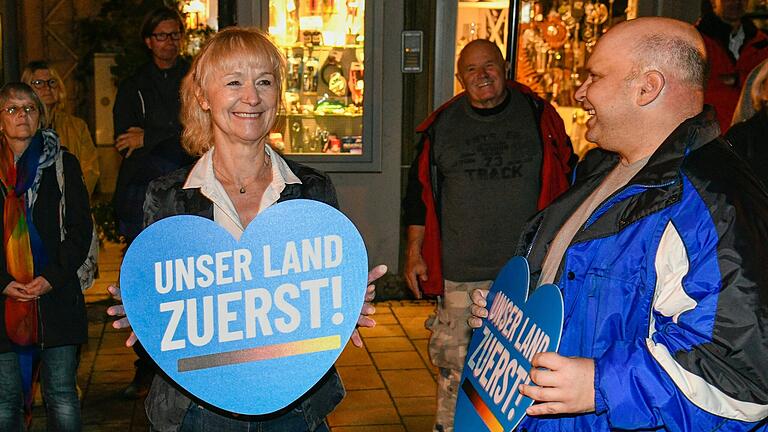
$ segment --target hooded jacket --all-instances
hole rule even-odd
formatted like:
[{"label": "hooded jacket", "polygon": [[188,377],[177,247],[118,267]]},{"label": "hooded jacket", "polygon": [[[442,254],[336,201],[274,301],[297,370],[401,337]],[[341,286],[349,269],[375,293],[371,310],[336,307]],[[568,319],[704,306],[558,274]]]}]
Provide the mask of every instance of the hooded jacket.
[{"label": "hooded jacket", "polygon": [[[424,295],[441,295],[443,291],[440,221],[439,223],[441,187],[440,175],[434,160],[432,148],[433,125],[439,118],[441,112],[465,96],[465,91],[457,95],[435,110],[416,130],[421,135],[420,148],[415,160],[410,169],[408,187],[404,201],[405,225],[424,225],[425,231],[421,254],[428,268],[429,277],[426,282],[420,282]],[[541,187],[536,208],[541,210],[569,187],[569,176],[575,163],[575,158],[569,138],[565,131],[563,121],[553,106],[538,96],[526,86],[513,81],[507,81],[507,90],[521,92],[529,101],[535,117],[539,121],[537,126],[542,146]]]},{"label": "hooded jacket", "polygon": [[[637,175],[600,205],[579,230],[565,252],[555,280],[564,297],[564,324],[559,354],[595,359],[595,413],[523,419],[520,431],[606,431],[610,430],[727,431],[751,430],[768,415],[768,319],[768,268],[768,197],[746,165],[720,137],[713,113],[710,109],[682,123],[655,152]],[[537,281],[548,246],[564,222],[595,189],[618,162],[618,156],[598,149],[586,157],[591,169],[572,188],[532,220],[524,230],[518,254],[528,256],[532,281]]]}]

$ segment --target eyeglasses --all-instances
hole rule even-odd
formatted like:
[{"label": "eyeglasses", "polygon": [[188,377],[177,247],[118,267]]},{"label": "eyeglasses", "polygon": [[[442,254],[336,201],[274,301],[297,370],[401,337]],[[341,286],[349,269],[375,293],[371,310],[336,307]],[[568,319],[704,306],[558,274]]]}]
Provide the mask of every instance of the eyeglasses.
[{"label": "eyeglasses", "polygon": [[181,32],[162,32],[158,33],[152,33],[151,36],[155,38],[158,41],[164,41],[168,39],[168,37],[175,41],[180,40],[181,36]]},{"label": "eyeglasses", "polygon": [[54,89],[58,87],[58,81],[54,78],[50,78],[52,79],[44,80],[39,79],[33,80],[32,79],[31,84],[34,88],[38,89],[42,89],[43,87],[47,85],[50,89]]},{"label": "eyeglasses", "polygon": [[31,105],[27,105],[20,107],[16,106],[12,106],[4,108],[0,111],[6,112],[10,115],[15,115],[20,113],[23,111],[25,114],[30,115],[38,111],[36,107]]}]

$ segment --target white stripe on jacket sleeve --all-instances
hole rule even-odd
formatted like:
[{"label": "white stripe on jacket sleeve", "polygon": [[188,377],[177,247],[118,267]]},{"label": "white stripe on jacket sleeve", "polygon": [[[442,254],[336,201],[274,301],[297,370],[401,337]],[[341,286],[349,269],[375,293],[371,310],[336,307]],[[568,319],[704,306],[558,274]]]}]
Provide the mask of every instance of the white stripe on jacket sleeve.
[{"label": "white stripe on jacket sleeve", "polygon": [[[649,336],[646,342],[650,353],[668,374],[678,388],[693,404],[706,411],[722,417],[749,422],[760,421],[768,415],[768,406],[737,400],[727,395],[699,376],[683,368],[674,358],[665,345],[653,342],[652,336],[656,330],[652,312],[650,321]],[[663,316],[671,317],[676,324],[681,314],[695,308],[697,304],[684,290],[682,280],[689,270],[689,262],[686,248],[675,226],[669,221],[660,241],[655,260],[656,284],[652,309]]]}]

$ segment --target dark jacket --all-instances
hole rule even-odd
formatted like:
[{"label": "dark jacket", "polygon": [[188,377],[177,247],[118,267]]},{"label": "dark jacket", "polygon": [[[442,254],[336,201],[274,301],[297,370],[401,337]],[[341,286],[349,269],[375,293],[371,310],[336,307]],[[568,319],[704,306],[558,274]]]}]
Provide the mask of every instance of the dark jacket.
[{"label": "dark jacket", "polygon": [[[87,342],[87,320],[84,300],[77,271],[85,260],[89,250],[93,228],[87,192],[78,161],[72,154],[64,151],[63,156],[65,202],[66,206],[65,226],[67,235],[62,243],[59,219],[59,204],[61,196],[54,164],[43,169],[37,196],[33,209],[33,220],[41,238],[49,260],[48,265],[37,273],[42,276],[51,284],[52,290],[39,298],[39,337],[43,347],[82,344]],[[7,272],[5,248],[0,246],[0,287],[4,288],[15,279]],[[0,306],[0,352],[6,352],[11,350],[5,327],[4,308]],[[0,193],[0,219],[2,219],[2,209],[4,205],[4,196]]]},{"label": "dark jacket", "polygon": [[[213,220],[213,203],[200,193],[200,189],[181,189],[192,167],[183,168],[152,182],[149,187],[144,207],[146,225],[167,217],[182,214],[199,216]],[[192,400],[203,406],[207,405],[187,393],[166,376],[158,375],[154,380],[149,394],[145,402],[146,412],[154,431],[168,432],[177,431]],[[300,408],[308,422],[314,427],[321,423],[324,419],[344,397],[345,391],[336,370],[332,367],[320,381],[300,399],[288,407],[273,414],[262,416],[238,416],[244,421],[262,421],[276,418],[294,409]],[[278,202],[299,198],[317,200],[338,208],[338,203],[334,186],[328,176],[320,172],[286,159],[290,170],[301,180],[302,184],[287,184],[280,197]],[[221,414],[226,415],[219,410],[211,408]]]},{"label": "dark jacket", "polygon": [[115,139],[131,127],[141,127],[144,131],[144,146],[134,151],[131,156],[122,160],[113,199],[121,233],[131,240],[140,232],[143,216],[142,205],[146,189],[150,181],[188,164],[194,160],[181,147],[180,137],[182,128],[179,119],[180,105],[179,92],[182,79],[189,69],[189,64],[180,57],[176,64],[168,70],[161,70],[151,61],[138,69],[135,74],[120,83],[113,108],[114,130]]},{"label": "dark jacket", "polygon": [[[595,413],[525,418],[518,428],[532,432],[553,431],[663,430],[670,431],[748,431],[768,415],[768,370],[763,366],[768,352],[766,313],[768,305],[765,289],[768,283],[768,198],[746,165],[718,135],[713,111],[707,111],[682,123],[651,156],[645,167],[594,211],[566,249],[555,282],[563,293],[564,325],[558,352],[562,355],[595,359]],[[571,189],[533,218],[525,229],[517,253],[528,257],[533,284],[537,282],[548,247],[564,223],[618,163],[618,156],[598,149],[586,155],[593,167]]]},{"label": "dark jacket", "polygon": [[[439,221],[441,176],[437,169],[432,148],[433,125],[439,118],[441,112],[465,96],[464,91],[438,108],[416,129],[421,135],[420,148],[409,172],[408,186],[404,203],[405,216],[404,221],[406,225],[421,225],[425,226],[424,239],[421,252],[429,273],[428,281],[420,283],[425,295],[442,295],[443,285],[440,225]],[[570,140],[565,131],[563,121],[552,105],[539,97],[527,87],[514,81],[507,81],[507,88],[511,91],[517,91],[526,96],[538,122],[537,126],[542,146],[541,188],[537,204],[539,210],[545,207],[568,188],[570,175],[575,159]]]},{"label": "dark jacket", "polygon": [[743,122],[735,124],[730,128],[725,136],[726,140],[731,144],[737,153],[745,159],[758,179],[762,182],[763,187],[768,191],[768,170],[765,168],[768,163],[768,108],[764,107],[751,118]]},{"label": "dark jacket", "polygon": [[703,15],[697,26],[704,40],[710,69],[709,76],[705,92],[705,103],[715,107],[721,131],[725,133],[730,126],[736,106],[738,102],[741,90],[749,73],[768,56],[768,36],[754,25],[751,20],[746,18],[741,20],[745,35],[744,41],[739,51],[740,55],[738,61],[728,48],[731,27],[718,18],[714,13],[708,13]]}]

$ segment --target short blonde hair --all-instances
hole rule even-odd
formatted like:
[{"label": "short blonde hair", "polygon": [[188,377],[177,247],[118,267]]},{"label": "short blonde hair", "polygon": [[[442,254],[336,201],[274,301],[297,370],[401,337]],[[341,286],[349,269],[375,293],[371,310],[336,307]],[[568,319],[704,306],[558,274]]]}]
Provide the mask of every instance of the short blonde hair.
[{"label": "short blonde hair", "polygon": [[190,71],[184,78],[181,85],[181,110],[180,119],[184,129],[182,133],[182,145],[189,154],[200,156],[212,147],[213,136],[210,112],[202,109],[197,98],[203,96],[204,88],[211,77],[239,66],[247,66],[253,64],[266,64],[270,66],[278,87],[278,103],[282,96],[282,82],[284,75],[286,61],[281,51],[266,34],[255,28],[229,27],[217,33],[205,43],[191,65]]},{"label": "short blonde hair", "polygon": [[61,77],[55,68],[51,67],[49,63],[45,61],[32,61],[27,64],[24,69],[22,74],[21,81],[32,87],[32,74],[38,70],[48,70],[53,78],[58,81],[58,85],[56,89],[52,89],[57,95],[57,110],[60,110],[64,108],[67,98],[66,87]]},{"label": "short blonde hair", "polygon": [[750,94],[753,107],[756,111],[760,111],[765,105],[768,105],[768,92],[764,91],[765,82],[768,80],[768,61],[762,63],[762,66],[756,76],[750,90]]}]

